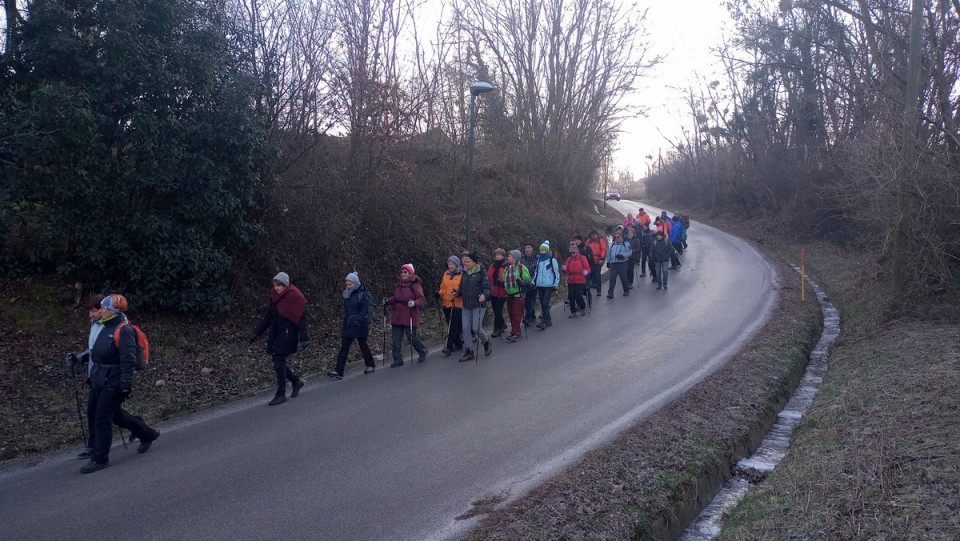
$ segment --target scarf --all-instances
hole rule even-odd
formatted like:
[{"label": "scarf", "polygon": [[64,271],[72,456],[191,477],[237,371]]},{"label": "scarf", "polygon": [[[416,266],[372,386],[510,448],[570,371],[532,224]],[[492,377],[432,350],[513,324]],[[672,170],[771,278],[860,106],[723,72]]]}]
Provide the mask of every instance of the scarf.
[{"label": "scarf", "polygon": [[540,252],[538,256],[539,261],[547,261],[551,258],[551,254],[548,252]]},{"label": "scarf", "polygon": [[271,302],[276,305],[278,315],[282,316],[297,325],[299,325],[307,301],[298,288],[291,285],[286,288],[283,293],[277,293],[275,288],[270,290]]},{"label": "scarf", "polygon": [[348,299],[356,288],[345,288],[342,294],[344,299]]},{"label": "scarf", "polygon": [[516,265],[508,264],[506,267],[505,276],[503,280],[504,284],[504,288],[507,290],[513,290],[518,288],[516,280]]}]

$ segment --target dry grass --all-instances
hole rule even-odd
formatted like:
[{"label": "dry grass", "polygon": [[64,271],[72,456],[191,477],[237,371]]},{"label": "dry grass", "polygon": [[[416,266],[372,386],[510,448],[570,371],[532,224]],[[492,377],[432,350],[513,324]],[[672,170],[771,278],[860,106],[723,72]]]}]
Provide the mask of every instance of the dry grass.
[{"label": "dry grass", "polygon": [[728,517],[721,539],[957,539],[960,535],[960,385],[960,329],[956,324],[908,319],[886,322],[883,295],[886,285],[877,265],[864,256],[840,252],[828,246],[814,245],[807,249],[810,271],[842,311],[842,332],[830,354],[829,368],[816,400],[795,433],[795,442],[787,458],[765,483],[755,488]]}]

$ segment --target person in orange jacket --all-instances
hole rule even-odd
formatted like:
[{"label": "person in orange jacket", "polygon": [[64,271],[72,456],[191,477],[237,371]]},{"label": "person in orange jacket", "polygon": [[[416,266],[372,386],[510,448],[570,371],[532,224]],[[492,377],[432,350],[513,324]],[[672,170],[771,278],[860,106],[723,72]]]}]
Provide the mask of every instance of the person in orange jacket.
[{"label": "person in orange jacket", "polygon": [[592,253],[590,280],[588,282],[588,287],[592,287],[596,289],[598,297],[601,293],[602,287],[602,268],[607,256],[607,244],[605,238],[599,235],[597,229],[591,229],[586,243]]},{"label": "person in orange jacket", "polygon": [[644,208],[639,208],[639,211],[637,215],[636,220],[639,226],[641,226],[641,230],[649,229],[650,224],[652,223],[652,219],[650,215],[646,213]]},{"label": "person in orange jacket", "polygon": [[462,331],[462,315],[463,299],[453,293],[459,289],[462,276],[462,267],[459,257],[452,255],[447,259],[447,270],[443,275],[440,287],[438,292],[445,320],[448,326],[448,332],[445,346],[442,350],[444,355],[449,356],[453,352],[463,348]]},{"label": "person in orange jacket", "polygon": [[590,269],[591,265],[587,258],[579,252],[579,247],[575,242],[571,242],[569,246],[569,256],[561,267],[562,271],[567,274],[568,292],[568,299],[570,307],[570,318],[577,317],[577,312],[580,311],[582,316],[586,314],[586,304],[584,298],[584,293],[591,270]]}]

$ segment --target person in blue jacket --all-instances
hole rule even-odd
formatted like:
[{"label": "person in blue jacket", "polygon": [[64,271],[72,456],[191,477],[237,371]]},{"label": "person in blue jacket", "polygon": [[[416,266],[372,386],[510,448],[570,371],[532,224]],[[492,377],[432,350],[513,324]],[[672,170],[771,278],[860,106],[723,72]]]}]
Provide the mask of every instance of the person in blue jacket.
[{"label": "person in blue jacket", "polygon": [[538,329],[542,330],[553,325],[550,313],[550,304],[552,293],[558,288],[560,281],[560,267],[556,259],[551,256],[549,241],[544,241],[539,248],[539,254],[536,269],[532,280],[536,286],[541,306],[541,321],[536,325]]},{"label": "person in blue jacket", "polygon": [[342,293],[344,301],[344,310],[341,347],[338,354],[335,369],[328,371],[327,376],[337,380],[342,379],[349,351],[353,341],[357,340],[366,367],[363,374],[369,374],[375,372],[375,362],[367,340],[369,333],[369,325],[373,316],[372,309],[373,304],[369,293],[361,283],[358,273],[352,272],[345,276],[345,288]]},{"label": "person in blue jacket", "polygon": [[607,259],[607,266],[610,270],[610,278],[607,298],[612,300],[618,276],[620,278],[623,295],[628,297],[630,288],[628,276],[628,262],[632,254],[632,250],[629,244],[624,240],[622,230],[617,230],[613,235],[613,240],[608,250]]},{"label": "person in blue jacket", "polygon": [[684,250],[683,243],[686,239],[686,229],[678,212],[672,218],[672,226],[669,233],[669,240],[675,251],[671,255],[671,265],[670,270],[678,270],[682,266],[679,260],[679,255],[682,255]]}]

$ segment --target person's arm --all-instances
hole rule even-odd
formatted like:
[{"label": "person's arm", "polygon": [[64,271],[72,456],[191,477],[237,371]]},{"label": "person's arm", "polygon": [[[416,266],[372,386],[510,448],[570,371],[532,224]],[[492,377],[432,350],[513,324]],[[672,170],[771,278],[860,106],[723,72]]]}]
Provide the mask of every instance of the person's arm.
[{"label": "person's arm", "polygon": [[310,342],[309,334],[308,315],[308,310],[305,306],[298,326],[298,338],[299,342],[305,346]]},{"label": "person's arm", "polygon": [[422,286],[418,283],[413,284],[413,290],[414,294],[416,307],[422,310],[425,306],[425,297]]},{"label": "person's arm", "polygon": [[271,303],[263,317],[254,329],[250,337],[250,343],[254,341],[269,328],[273,319],[273,315],[276,309],[274,303]]},{"label": "person's arm", "polygon": [[[553,286],[551,287],[555,288],[559,287],[560,279],[560,273],[555,273],[553,281]],[[558,263],[556,259],[552,257],[552,264],[554,265],[554,269],[558,269]]]},{"label": "person's arm", "polygon": [[491,292],[491,283],[485,271],[482,275],[481,289],[481,293],[485,298],[485,300],[490,298]]}]

